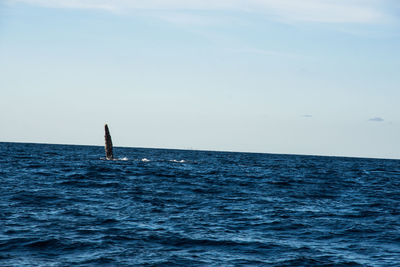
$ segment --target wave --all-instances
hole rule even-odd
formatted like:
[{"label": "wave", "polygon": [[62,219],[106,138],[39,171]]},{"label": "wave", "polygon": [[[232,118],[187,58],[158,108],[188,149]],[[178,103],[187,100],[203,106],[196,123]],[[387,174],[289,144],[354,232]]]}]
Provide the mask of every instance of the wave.
[{"label": "wave", "polygon": [[187,161],[183,160],[177,160],[173,159],[175,160],[170,160],[170,162],[179,163],[184,163]]}]

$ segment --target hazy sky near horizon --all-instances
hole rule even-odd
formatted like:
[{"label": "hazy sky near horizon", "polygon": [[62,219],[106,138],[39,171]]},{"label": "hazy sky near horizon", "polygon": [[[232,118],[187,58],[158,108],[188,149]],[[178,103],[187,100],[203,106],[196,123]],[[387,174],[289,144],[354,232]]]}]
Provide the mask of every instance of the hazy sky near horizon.
[{"label": "hazy sky near horizon", "polygon": [[0,141],[103,145],[103,125],[108,122],[115,146],[150,147],[328,155],[394,158],[400,159],[400,2],[395,0],[166,0],[112,0],[2,0],[0,4]]}]

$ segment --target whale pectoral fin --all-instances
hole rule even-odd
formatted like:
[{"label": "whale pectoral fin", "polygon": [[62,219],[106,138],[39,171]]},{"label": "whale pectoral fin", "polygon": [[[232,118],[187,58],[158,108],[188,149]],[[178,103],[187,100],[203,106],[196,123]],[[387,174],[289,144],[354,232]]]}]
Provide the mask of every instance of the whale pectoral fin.
[{"label": "whale pectoral fin", "polygon": [[113,153],[113,148],[112,141],[108,126],[109,125],[105,124],[105,149],[106,159],[108,160],[112,160],[114,158]]}]

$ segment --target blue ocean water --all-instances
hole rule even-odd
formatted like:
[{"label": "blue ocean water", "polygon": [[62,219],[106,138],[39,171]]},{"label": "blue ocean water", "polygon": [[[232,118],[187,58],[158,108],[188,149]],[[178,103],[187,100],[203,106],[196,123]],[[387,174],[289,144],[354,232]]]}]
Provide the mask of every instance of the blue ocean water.
[{"label": "blue ocean water", "polygon": [[98,265],[121,266],[345,266],[400,266],[400,160],[391,160],[287,155],[127,148],[114,148],[118,161],[105,161],[103,147],[12,143],[0,143],[0,266],[83,266]]}]

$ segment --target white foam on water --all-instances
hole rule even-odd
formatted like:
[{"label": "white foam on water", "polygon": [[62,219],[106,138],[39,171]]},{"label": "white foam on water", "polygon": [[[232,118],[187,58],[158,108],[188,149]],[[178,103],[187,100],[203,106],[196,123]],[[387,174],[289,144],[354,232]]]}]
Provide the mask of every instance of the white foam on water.
[{"label": "white foam on water", "polygon": [[170,162],[181,163],[185,163],[185,160],[170,160]]},{"label": "white foam on water", "polygon": [[151,160],[146,159],[148,158],[144,158],[140,161],[145,162],[149,162]]},{"label": "white foam on water", "polygon": [[108,159],[104,157],[102,157],[98,159],[102,160],[109,161],[128,161],[129,159],[127,157],[119,158]]}]

